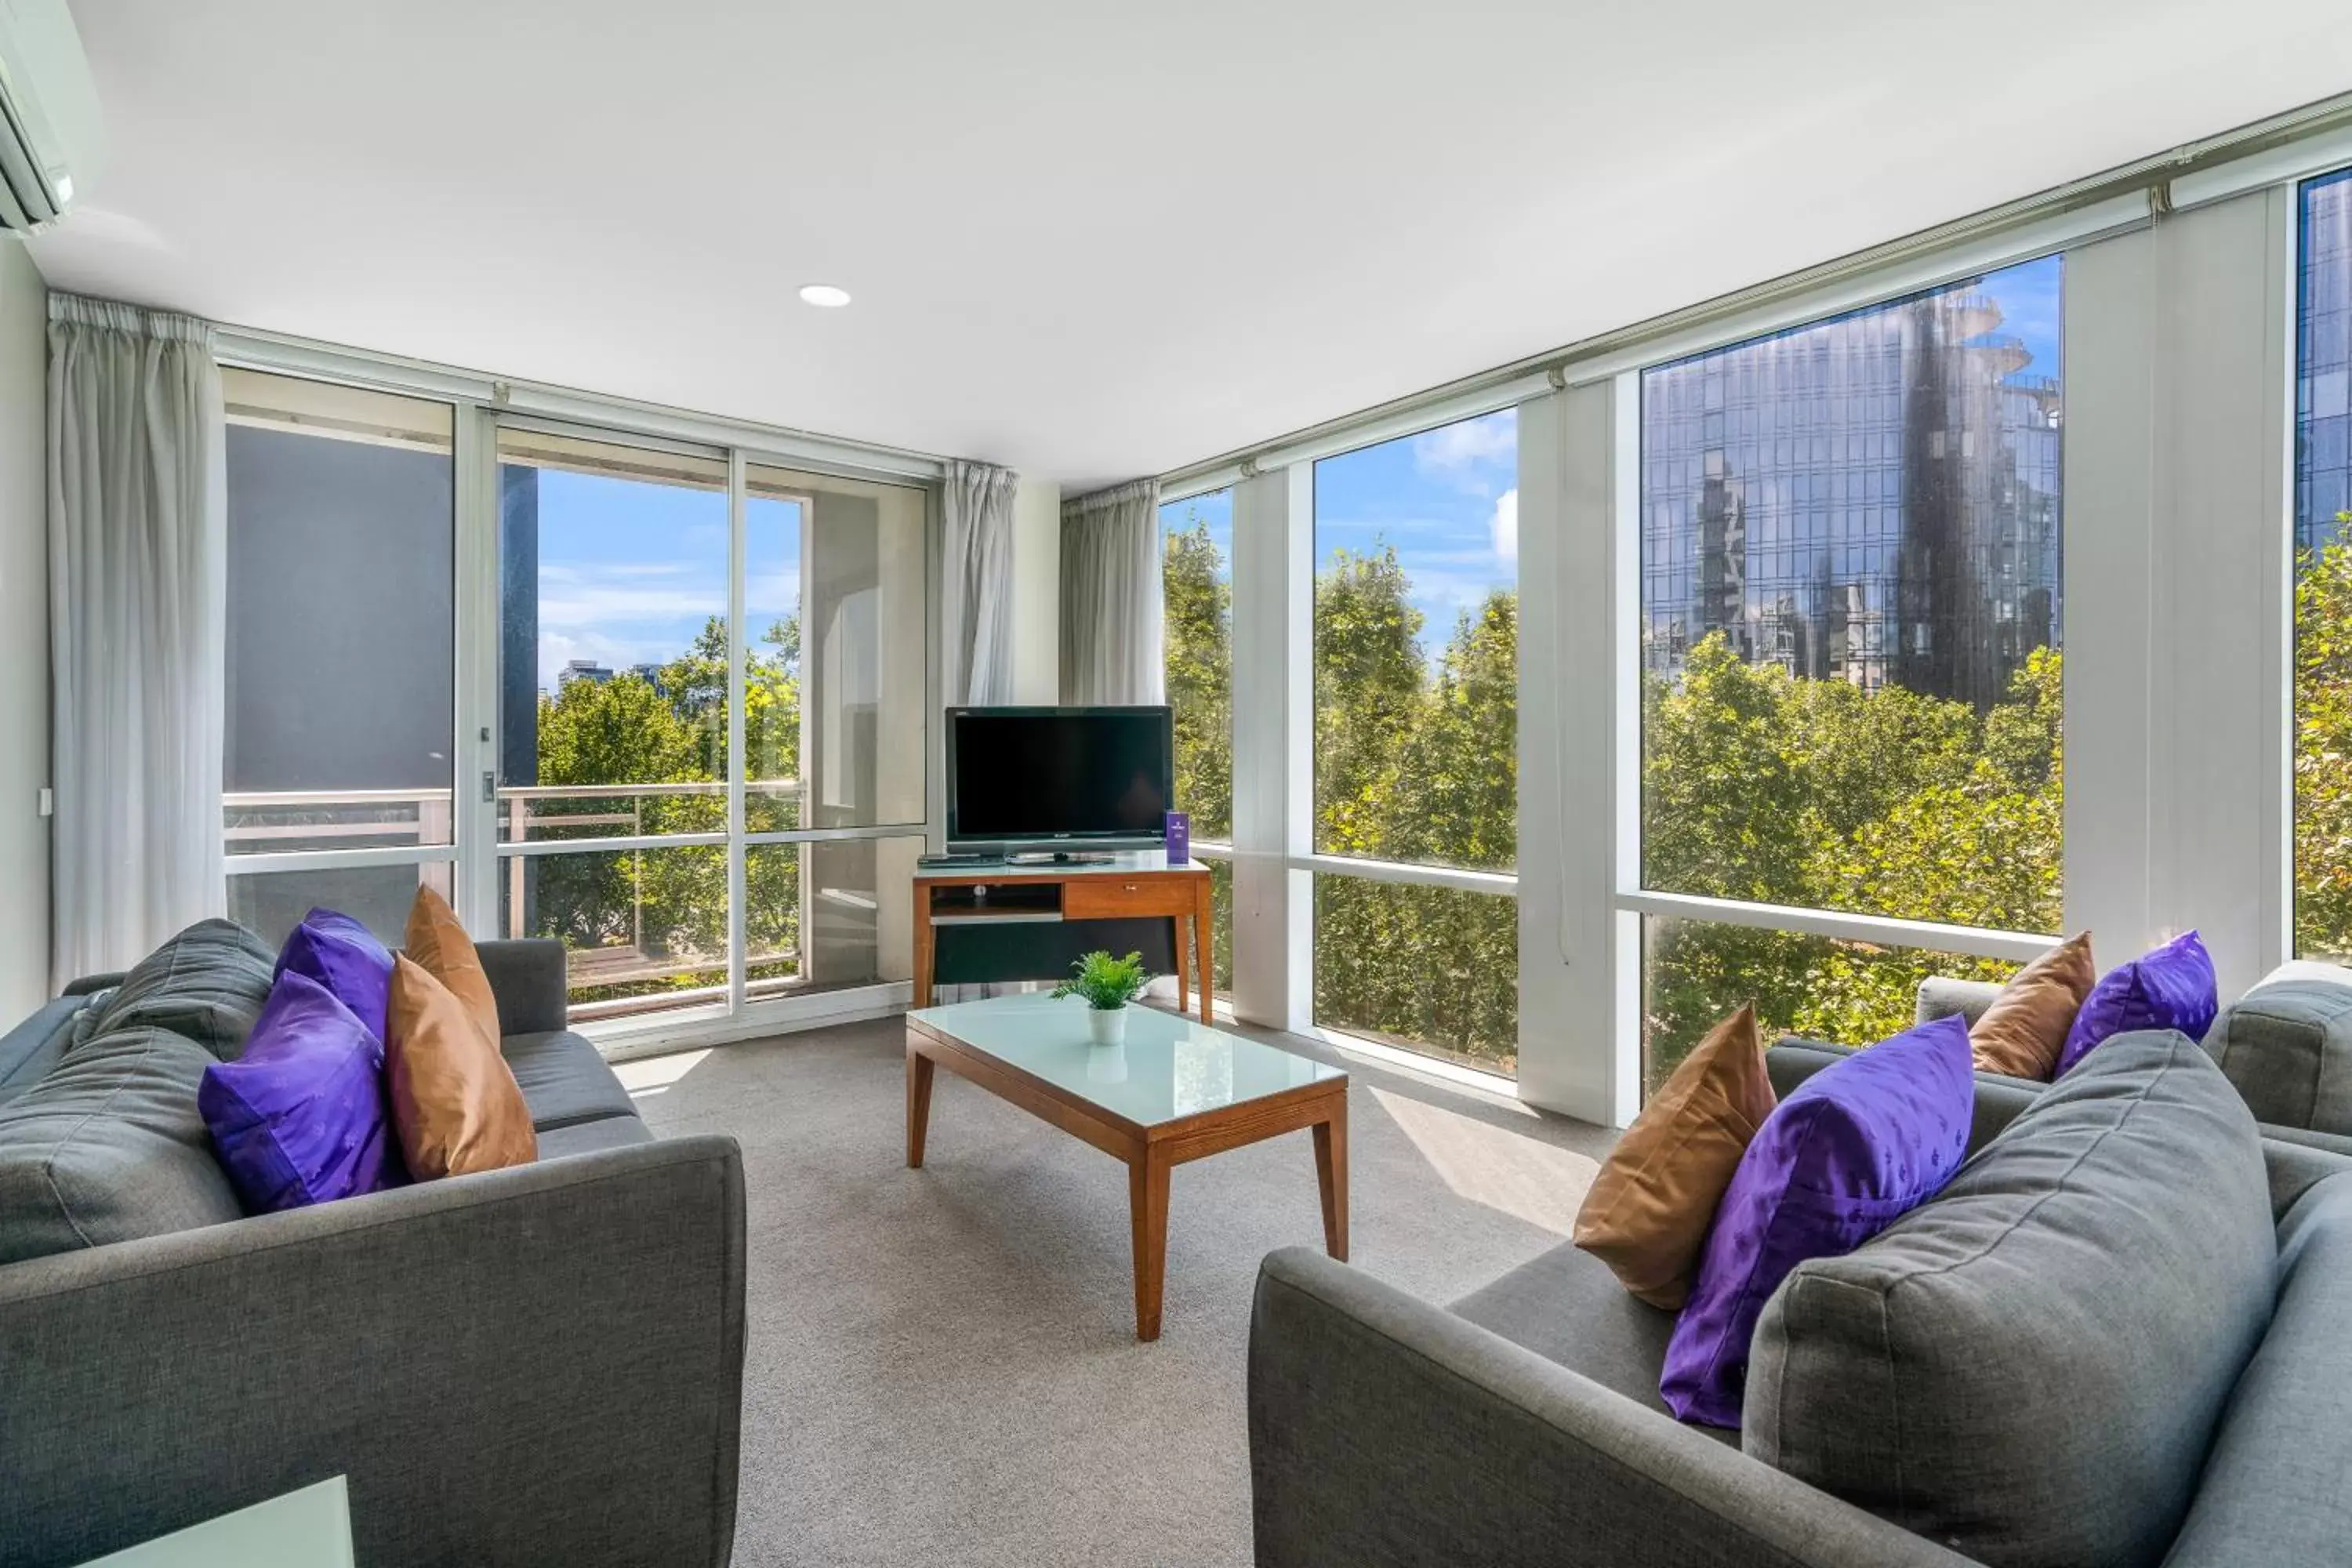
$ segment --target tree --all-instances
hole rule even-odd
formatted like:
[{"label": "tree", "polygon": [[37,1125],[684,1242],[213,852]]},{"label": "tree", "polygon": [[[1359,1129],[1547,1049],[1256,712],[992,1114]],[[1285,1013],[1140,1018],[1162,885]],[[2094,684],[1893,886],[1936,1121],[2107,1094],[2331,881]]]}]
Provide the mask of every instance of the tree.
[{"label": "tree", "polygon": [[1185,529],[1166,534],[1162,550],[1167,698],[1174,711],[1175,799],[1190,816],[1194,836],[1213,840],[1229,837],[1232,828],[1231,590],[1223,574],[1223,563],[1205,522],[1193,515]]},{"label": "tree", "polygon": [[[2053,649],[2035,649],[2000,701],[1980,715],[1971,704],[1743,664],[1717,633],[1694,648],[1678,683],[1652,679],[1645,689],[1643,829],[1646,886],[1706,896],[2029,931],[2055,931],[2060,921],[2063,816],[2062,659]],[[1722,923],[1654,921],[1647,956],[1646,1078],[1654,1085],[1711,1024],[1743,1003],[1753,1002],[1766,1028],[1864,1045],[1907,1026],[1918,981],[1934,973],[2000,979],[2012,963]]]},{"label": "tree", "polygon": [[[2294,593],[2294,851],[2295,944],[2301,953],[2352,955],[2352,545],[2340,538],[2300,555]],[[2352,513],[2343,513],[2336,522],[2352,525]]]},{"label": "tree", "polygon": [[[548,784],[724,784],[727,764],[727,635],[724,618],[712,616],[688,647],[649,680],[634,671],[604,681],[574,680],[539,702],[540,781]],[[576,951],[619,948],[680,973],[598,986],[595,996],[638,994],[709,984],[709,971],[726,963],[728,849],[706,845],[535,858],[531,872],[540,928]],[[745,763],[751,779],[774,781],[795,777],[799,760],[798,621],[791,616],[773,623],[746,653]],[[534,808],[534,838],[719,833],[726,827],[725,791],[712,787],[687,794],[627,795],[543,804]],[[795,951],[800,932],[798,849],[760,846],[747,856],[745,932],[755,952]],[[747,826],[754,831],[800,826],[793,796],[754,791],[747,800]],[[549,821],[565,815],[589,819],[572,828]]]},{"label": "tree", "polygon": [[1423,617],[1410,603],[1410,584],[1392,546],[1381,545],[1371,552],[1335,552],[1332,564],[1317,581],[1314,633],[1315,667],[1317,848],[1328,854],[1381,855],[1389,797],[1395,786],[1397,761],[1423,700],[1425,678],[1417,641]]}]

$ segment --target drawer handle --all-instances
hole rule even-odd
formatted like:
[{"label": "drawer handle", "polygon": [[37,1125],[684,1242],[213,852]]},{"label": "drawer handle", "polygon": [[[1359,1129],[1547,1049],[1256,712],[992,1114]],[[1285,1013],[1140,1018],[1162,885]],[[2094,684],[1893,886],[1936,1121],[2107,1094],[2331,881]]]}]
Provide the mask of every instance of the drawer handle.
[{"label": "drawer handle", "polygon": [[1129,883],[1124,885],[1124,891],[1130,893],[1137,893],[1139,889],[1139,884]]}]

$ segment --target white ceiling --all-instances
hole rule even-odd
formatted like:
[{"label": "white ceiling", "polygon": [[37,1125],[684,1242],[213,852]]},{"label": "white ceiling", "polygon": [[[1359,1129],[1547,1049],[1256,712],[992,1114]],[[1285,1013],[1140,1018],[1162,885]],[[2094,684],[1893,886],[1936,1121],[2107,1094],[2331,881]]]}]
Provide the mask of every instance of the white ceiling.
[{"label": "white ceiling", "polygon": [[[113,163],[89,204],[33,251],[52,284],[465,367],[1013,466],[1075,486],[1160,471],[1689,303],[2352,87],[2352,10],[2328,0],[1979,0],[1956,6],[1864,0],[866,0],[823,5],[623,0],[73,0],[110,128]],[[795,297],[813,279],[851,289],[851,308],[820,312]]]}]

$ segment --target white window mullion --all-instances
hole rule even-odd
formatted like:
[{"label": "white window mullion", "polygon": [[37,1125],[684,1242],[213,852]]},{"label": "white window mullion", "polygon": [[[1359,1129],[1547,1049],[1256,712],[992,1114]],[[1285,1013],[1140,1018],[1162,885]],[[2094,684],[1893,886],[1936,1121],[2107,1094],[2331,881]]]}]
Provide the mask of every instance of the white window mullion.
[{"label": "white window mullion", "polygon": [[747,979],[747,874],[745,837],[746,679],[743,630],[747,559],[746,463],[739,447],[729,453],[730,559],[728,630],[727,746],[728,1009],[732,1016],[744,1006]]},{"label": "white window mullion", "polygon": [[476,404],[459,404],[457,409],[454,446],[456,673],[452,831],[458,862],[453,885],[457,912],[470,931],[505,934],[498,926],[498,767],[501,742],[499,701],[501,553],[494,417]]},{"label": "white window mullion", "polygon": [[[1312,1026],[1312,874],[1297,864],[1312,847],[1312,468],[1302,465],[1245,479],[1234,489],[1233,555],[1233,862],[1232,934],[1234,1008],[1237,1018],[1275,1027],[1304,1031]],[[1255,670],[1271,672],[1268,679],[1245,677]]]}]

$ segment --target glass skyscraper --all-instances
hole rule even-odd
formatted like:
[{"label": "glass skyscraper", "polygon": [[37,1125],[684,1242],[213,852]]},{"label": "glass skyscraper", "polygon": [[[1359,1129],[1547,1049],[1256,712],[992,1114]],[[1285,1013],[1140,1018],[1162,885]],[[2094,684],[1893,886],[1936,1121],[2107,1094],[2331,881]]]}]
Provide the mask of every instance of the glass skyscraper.
[{"label": "glass skyscraper", "polygon": [[[2035,647],[2060,646],[2060,384],[2054,362],[2059,260],[2053,257],[1961,285],[1745,343],[1644,373],[1643,390],[1643,629],[1645,668],[1672,677],[1700,638],[1719,631],[1742,658],[1873,689],[1890,682],[1923,694],[1990,706]],[[2049,336],[2041,354],[2003,328],[2005,299],[2047,300]]]},{"label": "glass skyscraper", "polygon": [[2347,442],[2347,362],[2352,362],[2352,170],[2304,185],[2298,291],[2295,476],[2296,543],[2312,549],[2336,537],[2338,515],[2352,507],[2352,442]]}]

